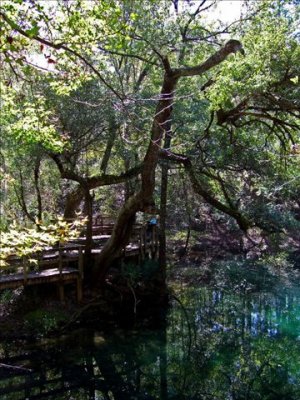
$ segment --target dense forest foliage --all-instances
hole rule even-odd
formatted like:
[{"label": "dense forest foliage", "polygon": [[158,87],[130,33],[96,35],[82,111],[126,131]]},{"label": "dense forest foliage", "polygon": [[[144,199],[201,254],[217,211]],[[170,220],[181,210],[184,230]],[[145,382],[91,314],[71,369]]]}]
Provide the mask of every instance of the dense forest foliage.
[{"label": "dense forest foliage", "polygon": [[[0,21],[1,37],[1,219],[2,241],[14,246],[32,247],[33,239],[47,242],[47,226],[51,225],[55,241],[60,233],[68,235],[66,225],[57,217],[72,218],[86,214],[91,223],[92,214],[108,214],[116,219],[114,230],[94,264],[94,275],[100,282],[129,239],[138,212],[160,215],[160,266],[165,267],[168,232],[183,232],[183,253],[191,230],[209,229],[214,224],[237,236],[265,246],[284,243],[288,246],[299,246],[300,211],[299,69],[300,61],[299,34],[299,5],[297,1],[281,0],[244,1],[239,19],[227,21],[215,18],[218,1],[160,0],[139,1],[125,0],[77,1],[2,0]],[[26,228],[27,236],[17,235]]]}]

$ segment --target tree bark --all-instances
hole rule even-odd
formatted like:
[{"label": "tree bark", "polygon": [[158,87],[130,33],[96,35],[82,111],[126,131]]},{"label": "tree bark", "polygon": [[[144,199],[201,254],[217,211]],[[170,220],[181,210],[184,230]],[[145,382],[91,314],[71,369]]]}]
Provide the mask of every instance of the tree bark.
[{"label": "tree bark", "polygon": [[66,219],[72,219],[76,218],[76,213],[79,207],[85,196],[84,189],[82,186],[78,185],[76,188],[67,195],[65,204],[64,217]]}]

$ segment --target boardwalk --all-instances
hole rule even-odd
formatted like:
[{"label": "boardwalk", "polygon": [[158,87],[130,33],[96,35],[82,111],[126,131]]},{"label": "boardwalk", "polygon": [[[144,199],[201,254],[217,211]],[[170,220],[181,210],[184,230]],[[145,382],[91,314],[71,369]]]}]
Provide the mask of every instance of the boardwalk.
[{"label": "boardwalk", "polygon": [[83,261],[84,246],[76,244],[65,244],[67,245],[44,249],[41,253],[31,256],[36,259],[38,264],[31,265],[28,260],[17,257],[11,257],[8,259],[9,267],[5,272],[0,275],[0,289],[17,288],[21,286],[28,286],[49,283],[55,283],[58,285],[60,301],[64,301],[64,284],[72,282],[76,284],[77,292],[77,300],[80,302],[82,298]]},{"label": "boardwalk", "polygon": [[[36,264],[30,264],[27,259],[14,256],[8,259],[9,268],[0,274],[0,290],[17,288],[21,286],[27,286],[54,283],[58,286],[60,300],[64,302],[64,285],[70,283],[76,284],[77,298],[79,303],[82,299],[82,284],[84,277],[84,271],[83,267],[84,263],[85,248],[87,240],[84,235],[73,242],[58,246],[46,248],[41,252],[30,257],[37,260]],[[138,263],[147,257],[156,258],[157,254],[157,242],[156,227],[152,227],[150,232],[143,224],[134,226],[131,242],[123,249],[121,258],[136,257]],[[109,238],[113,229],[113,222],[103,218],[97,219],[93,225],[93,230],[91,254],[93,256],[100,253],[105,243]]]}]

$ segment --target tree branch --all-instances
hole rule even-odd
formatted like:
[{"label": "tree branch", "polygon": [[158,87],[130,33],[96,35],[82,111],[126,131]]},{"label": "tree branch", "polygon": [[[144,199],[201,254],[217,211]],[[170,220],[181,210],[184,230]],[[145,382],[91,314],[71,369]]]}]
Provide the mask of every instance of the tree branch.
[{"label": "tree branch", "polygon": [[137,166],[132,168],[125,172],[118,175],[114,175],[104,174],[92,177],[83,177],[79,175],[72,170],[66,168],[58,155],[53,153],[48,153],[53,160],[56,164],[61,174],[61,178],[70,180],[78,182],[81,186],[89,190],[102,186],[105,186],[125,182],[125,181],[134,177],[141,173],[142,169],[142,165]]},{"label": "tree branch", "polygon": [[[197,178],[191,162],[189,158],[185,156],[172,153],[170,151],[162,150],[160,152],[160,156],[167,159],[177,163],[182,163],[191,181],[194,192],[200,195],[206,201],[211,205],[220,211],[234,218],[242,231],[246,232],[254,224],[249,220],[245,217],[238,211],[236,207],[231,207],[224,204],[214,197],[206,190],[203,187]],[[229,204],[232,204],[231,200]]]},{"label": "tree branch", "polygon": [[231,39],[226,43],[224,47],[211,56],[203,63],[197,66],[174,69],[172,72],[172,76],[175,78],[178,78],[186,76],[191,76],[200,75],[214,67],[224,61],[230,54],[238,52],[243,52],[242,44],[237,40]]},{"label": "tree branch", "polygon": [[142,165],[141,165],[134,167],[125,172],[120,174],[121,175],[111,175],[107,174],[88,178],[86,178],[87,186],[88,184],[89,189],[92,189],[101,186],[105,186],[124,182],[135,177],[141,173],[142,169]]}]

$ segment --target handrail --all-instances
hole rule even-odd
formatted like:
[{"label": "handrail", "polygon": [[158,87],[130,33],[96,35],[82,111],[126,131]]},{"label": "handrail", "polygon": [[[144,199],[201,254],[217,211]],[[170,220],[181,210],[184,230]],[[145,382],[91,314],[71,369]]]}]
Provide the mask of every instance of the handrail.
[{"label": "handrail", "polygon": [[[65,252],[78,251],[78,270],[82,269],[80,273],[83,277],[83,254],[83,250],[85,246],[78,244],[68,243],[64,244],[60,243],[58,246],[46,247],[42,250],[32,254],[30,256],[18,256],[17,254],[13,254],[8,257],[7,260],[9,267],[15,270],[21,268],[23,276],[24,282],[26,282],[28,278],[29,268],[28,268],[30,264],[29,259],[35,259],[40,267],[44,263],[53,261],[58,260],[58,268],[60,275],[63,270],[63,266],[64,262],[69,262],[71,258],[64,258]],[[52,255],[53,253],[53,258],[47,259],[46,255]]]},{"label": "handrail", "polygon": [[[58,243],[54,246],[45,247],[44,249],[31,255],[30,258],[37,259],[39,268],[44,265],[50,264],[58,261],[57,266],[61,277],[63,271],[63,265],[73,259],[78,261],[78,269],[81,279],[83,279],[84,273],[83,269],[84,261],[84,255],[85,245],[80,243],[81,239],[78,239],[79,243],[74,242]],[[144,259],[148,253],[152,257],[156,257],[158,246],[157,224],[149,227],[146,223],[136,223],[133,227],[131,239],[132,239],[131,244],[137,244],[139,251],[139,259]],[[23,271],[24,281],[25,283],[27,281],[29,261],[27,257],[19,257],[15,254],[6,260],[12,267],[16,264],[18,268],[21,266]],[[74,253],[68,257],[68,253],[73,251],[78,252],[78,257],[74,257]],[[125,246],[122,253],[126,257],[126,246]],[[109,226],[113,229],[113,222]],[[102,216],[102,220],[107,217]],[[10,259],[13,262],[9,263]]]},{"label": "handrail", "polygon": [[84,272],[83,265],[84,267],[83,258],[83,254],[82,247],[84,246],[79,246],[79,250],[78,248],[79,254],[79,264],[78,262],[79,270],[79,274],[82,280],[84,277]]}]

